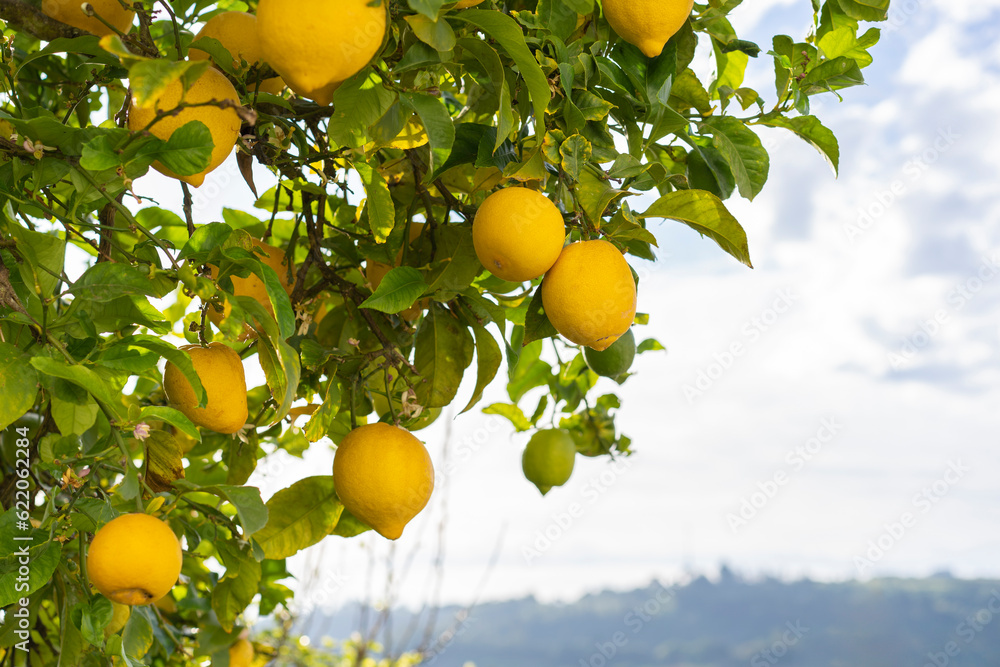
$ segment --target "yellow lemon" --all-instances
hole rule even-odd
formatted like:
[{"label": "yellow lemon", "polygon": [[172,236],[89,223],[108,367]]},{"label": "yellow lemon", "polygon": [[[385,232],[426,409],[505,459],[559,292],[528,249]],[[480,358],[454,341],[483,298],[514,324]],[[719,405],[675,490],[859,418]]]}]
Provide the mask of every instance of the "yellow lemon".
[{"label": "yellow lemon", "polygon": [[455,9],[460,9],[472,7],[482,3],[485,0],[462,0],[455,5]]},{"label": "yellow lemon", "polygon": [[[242,59],[252,66],[259,66],[263,61],[260,44],[257,34],[257,18],[252,14],[236,11],[229,11],[217,15],[208,20],[195,37],[195,41],[203,37],[217,39],[230,53],[234,59],[234,68],[240,67]],[[283,81],[279,76],[261,81],[259,91],[278,95],[285,86]],[[192,47],[189,52],[189,60],[204,60],[209,58],[209,53]],[[252,87],[253,82],[248,80],[247,85]]]},{"label": "yellow lemon", "polygon": [[244,370],[241,358],[234,350],[219,342],[213,342],[207,347],[189,345],[180,347],[189,353],[196,373],[201,381],[207,396],[206,407],[200,408],[193,388],[181,371],[169,361],[166,365],[163,380],[164,390],[171,405],[179,410],[196,424],[219,433],[232,434],[243,428],[248,418],[247,391]]},{"label": "yellow lemon", "polygon": [[544,311],[559,334],[573,342],[602,352],[630,329],[636,312],[636,287],[630,268],[620,251],[604,239],[574,243],[566,247],[555,264],[548,272],[541,286]]},{"label": "yellow lemon", "polygon": [[193,175],[181,176],[166,168],[158,162],[154,162],[153,167],[165,175],[184,181],[196,187],[203,183],[206,175],[222,164],[232,152],[240,133],[241,121],[235,109],[209,105],[186,107],[177,113],[165,116],[150,127],[157,113],[174,109],[182,102],[190,104],[201,104],[213,101],[229,101],[239,105],[238,94],[228,79],[216,69],[210,67],[185,93],[181,79],[175,81],[149,106],[139,106],[133,97],[128,120],[129,130],[136,131],[147,129],[156,137],[166,140],[179,128],[192,121],[200,121],[205,124],[211,133],[214,144],[209,165],[203,171]]},{"label": "yellow lemon", "polygon": [[[374,292],[391,269],[400,266],[403,259],[403,250],[401,249],[397,254],[394,267],[371,259],[366,259],[365,277],[369,284],[370,289]],[[430,304],[430,299],[423,299],[417,301],[413,306],[399,313],[400,317],[408,321],[414,321]],[[411,222],[409,233],[410,244],[420,236],[424,223],[420,222]]]},{"label": "yellow lemon", "polygon": [[154,602],[168,593],[178,579],[182,564],[182,552],[180,544],[169,525],[155,517],[140,512],[120,516],[106,524],[96,532],[88,551],[87,570],[90,581],[106,598],[123,605],[144,605]]},{"label": "yellow lemon", "polygon": [[567,430],[547,429],[536,432],[529,441],[522,455],[522,469],[525,477],[537,487],[543,496],[553,487],[565,484],[570,478],[574,468],[576,451],[575,443]]},{"label": "yellow lemon", "polygon": [[238,641],[231,645],[228,651],[229,655],[229,667],[250,667],[255,657],[255,653],[252,642],[242,637]]},{"label": "yellow lemon", "polygon": [[383,422],[358,427],[347,435],[336,450],[333,467],[334,482],[337,493],[345,508],[384,537],[394,540],[400,537],[406,524],[424,508],[429,500],[434,487],[434,472],[430,456],[421,441],[404,429]]},{"label": "yellow lemon", "polygon": [[[61,22],[98,36],[103,36],[116,34],[96,17],[85,15],[82,8],[83,3],[78,0],[42,0],[42,12],[48,16]],[[114,27],[118,32],[128,33],[132,25],[135,15],[134,11],[127,9],[123,5],[131,5],[131,1],[123,3],[118,0],[89,0],[94,12]]]},{"label": "yellow lemon", "polygon": [[[295,275],[294,264],[289,278],[289,259],[283,250],[255,239],[253,243],[254,247],[261,252],[255,253],[259,261],[273,269],[277,274],[280,282],[286,293],[290,295],[294,287]],[[234,296],[244,296],[251,297],[263,305],[269,314],[274,315],[274,311],[264,283],[259,277],[252,273],[245,278],[231,276]],[[212,307],[208,308],[208,317],[217,327],[229,315],[232,309],[228,302],[221,312]],[[246,340],[255,336],[255,332],[249,325],[245,325],[240,340]],[[218,275],[218,268],[210,265],[211,276],[214,280]]]},{"label": "yellow lemon", "polygon": [[637,47],[648,57],[652,58],[660,55],[666,43],[683,25],[690,15],[693,7],[693,0],[605,0],[603,6],[605,15],[610,25],[621,38]]},{"label": "yellow lemon", "polygon": [[331,103],[333,93],[340,84],[364,68],[380,50],[384,40],[386,29],[387,0],[373,4],[371,0],[261,0],[257,6],[258,33],[264,58],[295,92],[325,106]]},{"label": "yellow lemon", "polygon": [[542,193],[522,187],[511,187],[496,192],[489,196],[478,209],[473,226],[473,240],[477,256],[485,268],[501,279],[514,282],[521,282],[535,279],[550,269],[559,257],[565,242],[565,225],[559,209]]},{"label": "yellow lemon", "polygon": [[111,601],[113,612],[112,618],[104,630],[104,637],[107,638],[121,631],[129,619],[131,612],[131,607],[117,602]]}]

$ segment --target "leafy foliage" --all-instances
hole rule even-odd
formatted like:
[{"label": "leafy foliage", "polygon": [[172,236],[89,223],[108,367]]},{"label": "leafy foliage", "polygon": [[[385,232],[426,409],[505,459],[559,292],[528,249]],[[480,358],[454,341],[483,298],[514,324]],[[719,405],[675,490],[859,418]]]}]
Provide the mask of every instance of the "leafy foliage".
[{"label": "leafy foliage", "polygon": [[[371,414],[377,393],[390,404],[386,418],[411,427],[426,409],[453,405],[471,410],[499,381],[510,399],[484,408],[525,432],[545,422],[568,430],[583,456],[628,456],[632,443],[615,426],[616,395],[591,396],[599,382],[578,348],[559,340],[541,305],[538,282],[513,285],[488,274],[478,261],[470,234],[477,207],[496,187],[516,182],[542,191],[560,206],[571,240],[606,238],[634,259],[655,260],[652,219],[679,220],[751,267],[746,232],[724,204],[734,194],[753,200],[768,181],[769,157],[754,127],[780,128],[797,134],[838,170],[837,138],[810,111],[811,98],[861,84],[879,29],[860,30],[859,22],[884,20],[887,4],[815,0],[815,27],[802,41],[778,34],[768,50],[738,38],[727,16],[740,1],[697,4],[691,19],[654,59],[616,37],[592,0],[489,0],[469,10],[438,0],[390,0],[390,26],[380,55],[336,90],[331,108],[295,96],[260,93],[255,84],[274,75],[267,66],[237,61],[217,40],[199,40],[212,61],[184,60],[199,25],[220,11],[254,9],[255,2],[176,0],[163,7],[139,0],[137,29],[99,39],[32,13],[16,2],[0,5],[6,24],[0,51],[0,395],[0,503],[0,606],[28,595],[34,664],[184,665],[205,655],[222,664],[252,602],[263,616],[292,607],[284,559],[330,535],[348,538],[368,530],[341,505],[328,474],[301,480],[266,503],[247,482],[261,459],[279,450],[298,456],[325,436],[335,443]],[[149,101],[178,79],[187,87],[213,63],[229,77],[241,97],[243,130],[235,152],[257,214],[226,209],[220,222],[154,206],[140,180],[155,162],[182,176],[205,169],[214,145],[203,123],[189,122],[166,140],[125,129],[130,97]],[[181,581],[163,606],[135,609],[122,633],[103,638],[110,610],[82,576],[89,535],[118,513],[147,510],[165,518],[187,543]],[[160,383],[163,362],[176,364],[203,400],[201,384],[180,344],[227,340],[246,358],[256,355],[267,383],[249,391],[250,422],[235,438],[201,430],[167,403]],[[8,546],[28,516],[34,524],[28,590],[14,589],[18,566]],[[776,90],[759,92],[742,85],[747,66],[772,59]],[[281,276],[254,251],[253,237],[282,248],[294,262]],[[25,447],[31,456],[31,493],[17,496],[17,455]],[[253,276],[265,286],[266,302],[235,294],[233,279]],[[257,197],[249,167],[253,160],[270,170],[278,183]],[[692,67],[698,44],[715,55],[715,71],[709,75]],[[375,291],[367,274],[377,262],[391,267]],[[9,629],[0,634],[0,658],[19,638]],[[460,396],[463,378],[475,370],[472,397]],[[226,313],[216,331],[205,320],[210,309]],[[632,207],[643,192],[656,201],[641,212]],[[665,349],[648,339],[638,352]]]}]

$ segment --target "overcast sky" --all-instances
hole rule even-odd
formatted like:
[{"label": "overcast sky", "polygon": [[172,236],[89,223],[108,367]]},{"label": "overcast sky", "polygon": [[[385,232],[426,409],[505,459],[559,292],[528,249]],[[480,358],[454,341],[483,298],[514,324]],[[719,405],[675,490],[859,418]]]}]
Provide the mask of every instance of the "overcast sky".
[{"label": "overcast sky", "polygon": [[[731,208],[747,229],[755,270],[749,270],[679,223],[653,223],[661,261],[635,265],[640,274],[639,311],[651,313],[650,324],[637,337],[656,336],[670,351],[640,356],[636,375],[621,389],[608,381],[598,390],[617,391],[624,401],[617,423],[633,440],[636,454],[624,464],[579,458],[573,480],[543,497],[521,476],[520,453],[526,440],[503,421],[472,411],[451,423],[450,464],[442,460],[446,420],[420,433],[438,462],[438,494],[394,547],[397,566],[415,554],[399,598],[417,604],[434,588],[430,575],[438,525],[446,511],[444,601],[535,596],[566,601],[593,590],[639,586],[654,578],[671,581],[689,571],[711,573],[723,562],[743,574],[838,579],[884,575],[924,576],[943,569],[964,577],[999,575],[1000,389],[1000,163],[1000,52],[998,0],[965,3],[908,0],[899,4],[865,74],[869,86],[844,91],[845,101],[825,100],[816,111],[841,140],[841,175],[838,180],[813,148],[775,130],[760,133],[772,152],[769,184],[753,203],[731,200]],[[298,574],[318,568],[304,595],[306,603],[335,603],[383,590],[387,541],[368,535],[351,541],[331,538],[291,563]],[[745,2],[732,16],[740,35],[768,48],[772,34],[804,35],[811,11],[806,0]],[[302,461],[283,456],[264,462],[253,479],[266,498],[299,478],[329,471],[333,452],[319,446]],[[228,192],[199,206],[199,223],[220,219],[221,205],[253,210],[237,176]],[[765,56],[751,62],[748,80],[773,104],[773,62]],[[139,190],[158,191],[158,175],[138,181]],[[261,192],[274,183],[267,172],[257,171]],[[483,403],[505,398],[498,386]],[[173,203],[175,184],[159,198]]]}]

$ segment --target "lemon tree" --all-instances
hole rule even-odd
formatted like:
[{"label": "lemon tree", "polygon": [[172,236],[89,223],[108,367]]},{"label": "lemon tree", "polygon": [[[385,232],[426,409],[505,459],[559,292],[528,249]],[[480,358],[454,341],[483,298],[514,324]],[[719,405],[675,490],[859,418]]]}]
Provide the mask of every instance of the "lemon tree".
[{"label": "lemon tree", "polygon": [[[650,222],[668,220],[690,227],[743,265],[753,266],[745,232],[726,204],[732,196],[753,200],[767,183],[770,158],[757,130],[774,127],[808,141],[837,172],[838,140],[811,111],[812,100],[862,84],[889,0],[813,0],[814,22],[805,35],[776,35],[765,45],[741,39],[729,19],[740,0],[461,0],[134,0],[0,0],[0,538],[0,605],[6,621],[0,631],[0,661],[50,665],[322,664],[317,656],[265,634],[247,636],[246,609],[265,619],[294,607],[285,560],[325,539],[397,539],[434,491],[429,422],[475,410],[502,416],[532,440],[522,459],[526,477],[554,495],[571,474],[575,457],[630,456],[634,445],[618,426],[616,385],[642,370],[641,354],[665,349],[640,333],[648,319],[637,265],[657,259]],[[264,499],[248,481],[263,460],[279,451],[294,455],[337,444],[338,464]],[[159,206],[150,170],[172,179],[180,206]],[[773,76],[774,85],[758,90],[744,84],[749,68]],[[261,367],[265,383],[247,387],[244,365]],[[23,544],[32,567],[24,575],[13,544]]]}]

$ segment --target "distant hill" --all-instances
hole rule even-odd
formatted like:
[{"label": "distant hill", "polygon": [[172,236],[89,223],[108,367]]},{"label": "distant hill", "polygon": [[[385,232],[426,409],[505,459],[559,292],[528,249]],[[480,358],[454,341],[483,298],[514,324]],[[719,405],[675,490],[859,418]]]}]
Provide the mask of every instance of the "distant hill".
[{"label": "distant hill", "polygon": [[[765,667],[1000,667],[1000,581],[960,580],[946,575],[923,579],[882,579],[869,582],[819,583],[806,580],[790,583],[770,579],[748,583],[725,570],[717,583],[700,577],[683,586],[665,588],[656,582],[641,591],[593,593],[572,604],[541,604],[532,598],[479,605],[463,621],[458,607],[440,610],[432,657],[425,663],[439,667],[461,667],[471,661],[478,667]],[[358,628],[358,609],[352,606],[329,616],[315,615],[302,631],[317,641],[322,635],[345,636]],[[414,615],[401,610],[393,615],[393,629],[398,642]]]}]

